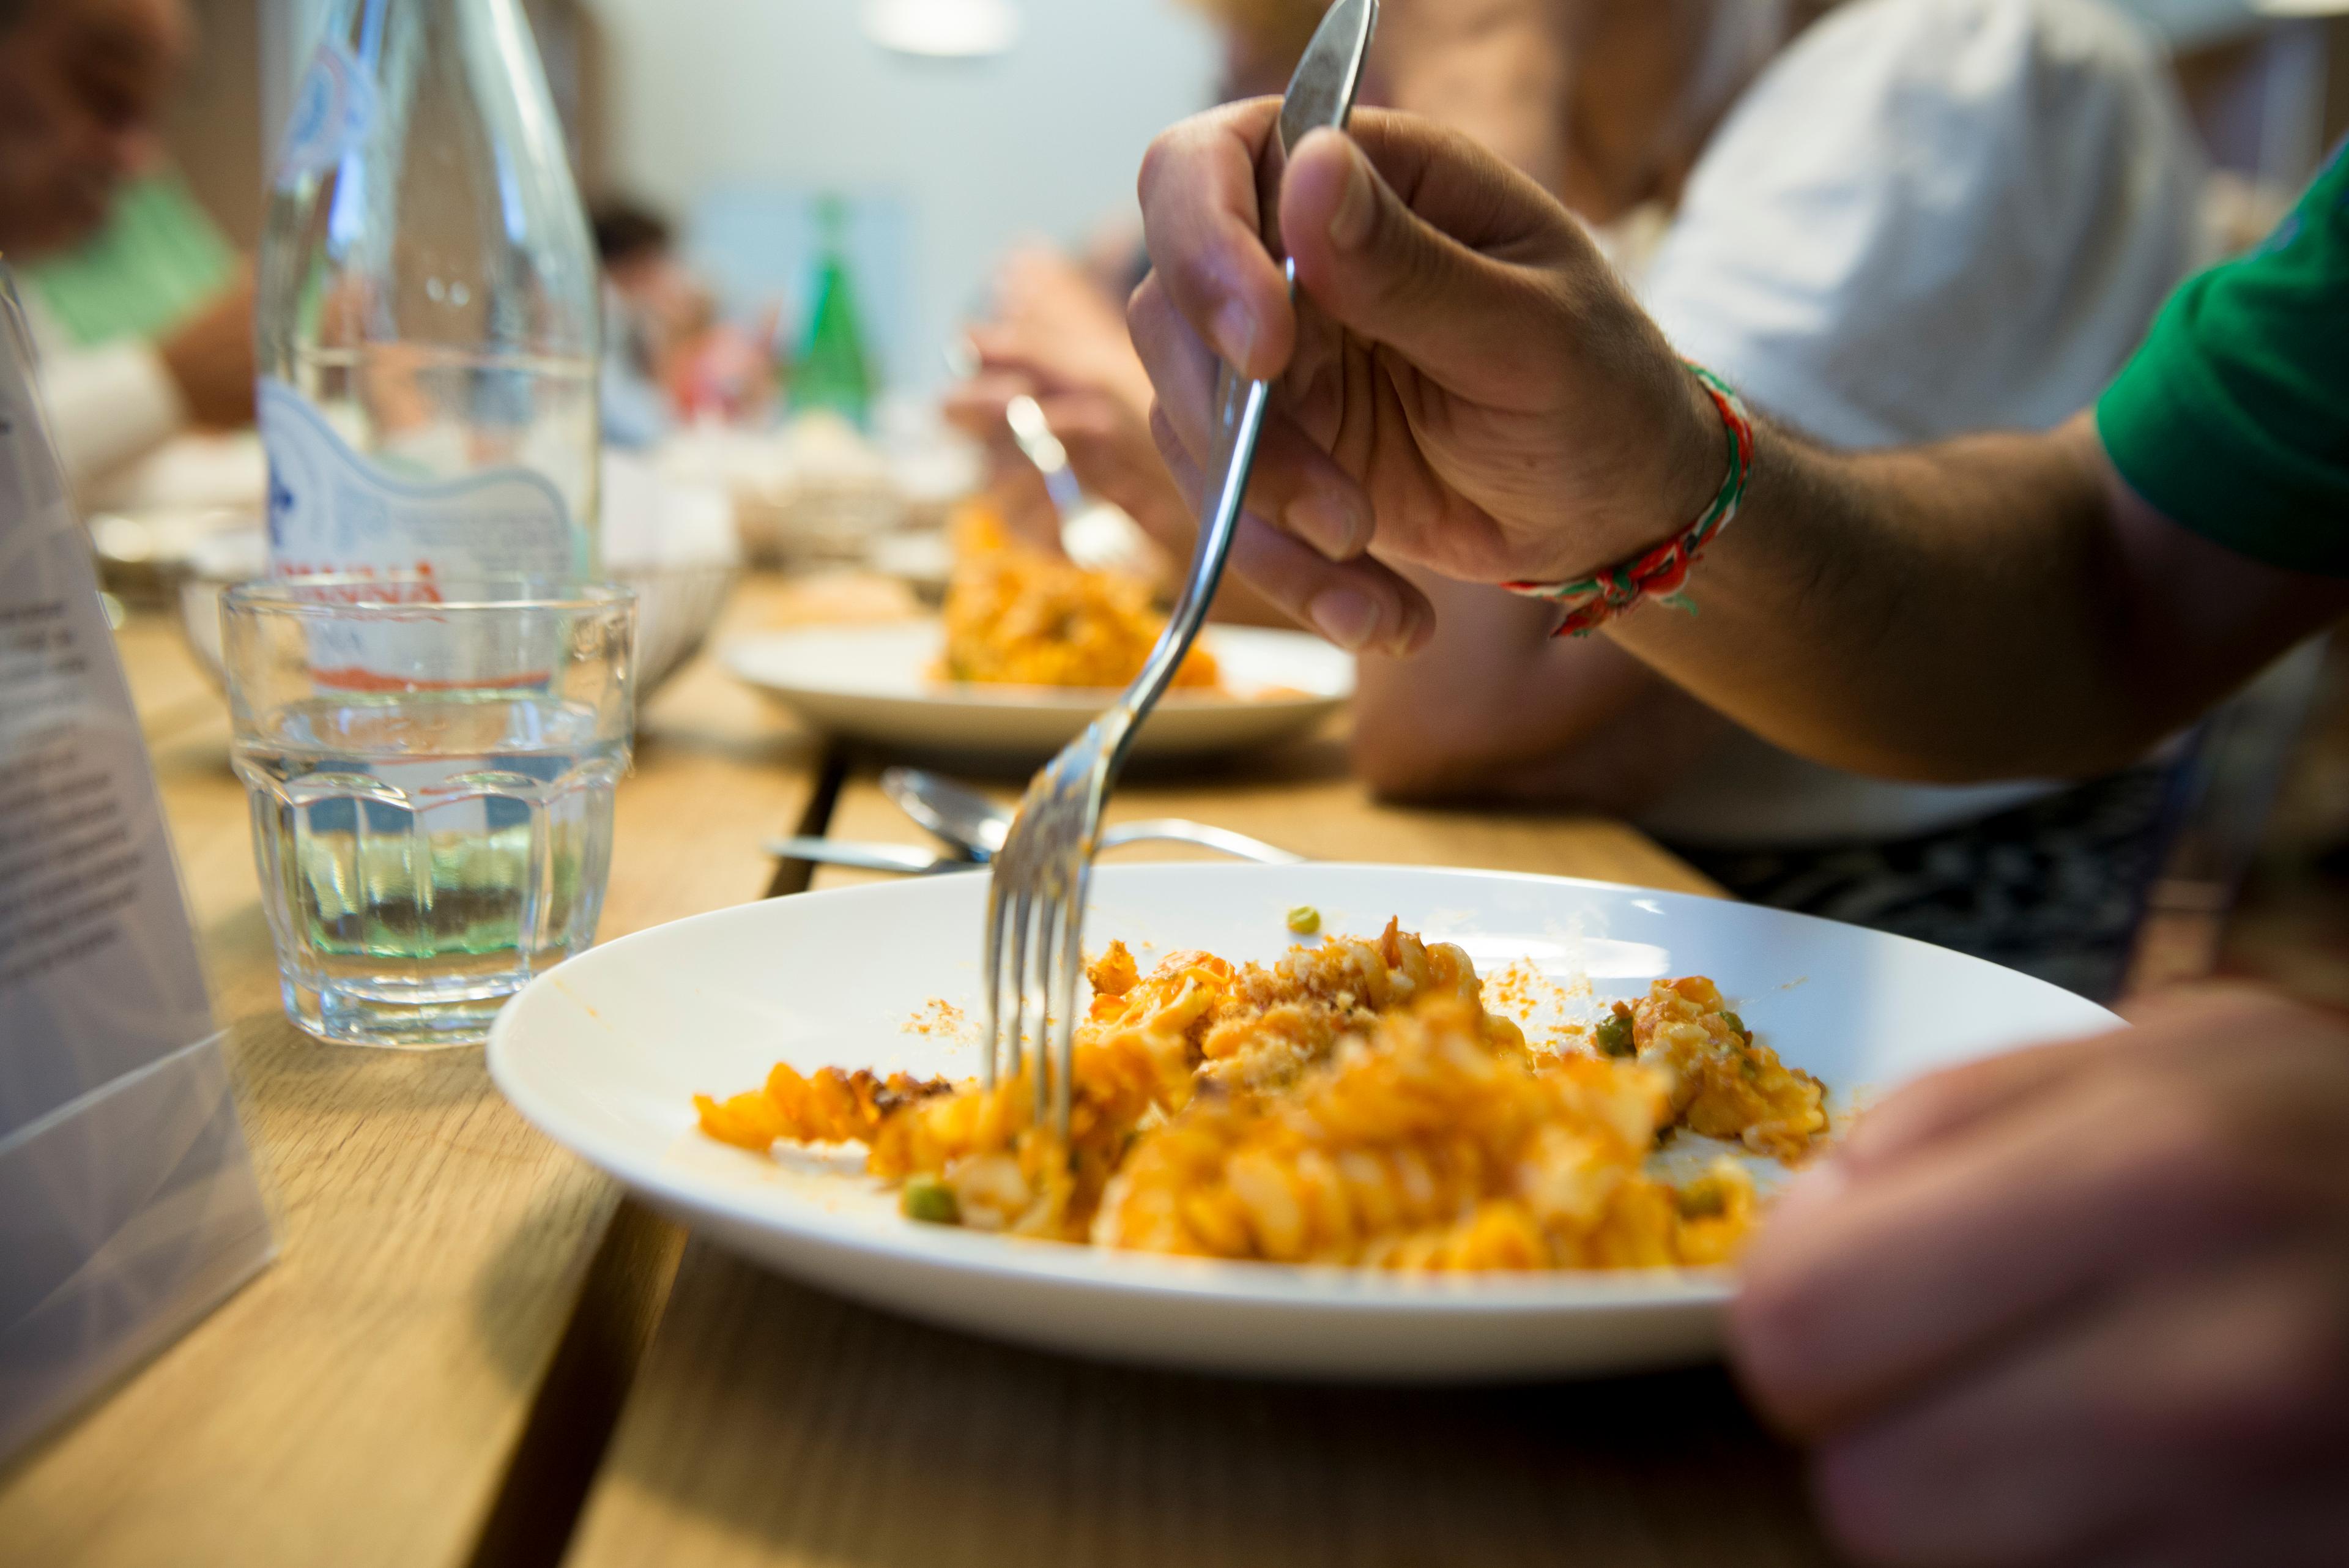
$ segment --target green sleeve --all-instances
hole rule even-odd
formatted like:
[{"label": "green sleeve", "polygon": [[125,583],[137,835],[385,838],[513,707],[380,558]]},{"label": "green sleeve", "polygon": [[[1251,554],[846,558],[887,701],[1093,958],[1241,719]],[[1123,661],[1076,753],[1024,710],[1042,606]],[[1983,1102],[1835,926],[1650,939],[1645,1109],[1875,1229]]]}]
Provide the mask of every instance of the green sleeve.
[{"label": "green sleeve", "polygon": [[2337,153],[2278,232],[2255,252],[2193,277],[2168,301],[2140,350],[2100,400],[2095,415],[2104,445],[2123,477],[2147,503],[2178,524],[2240,554],[2285,569],[2349,577],[2349,157]]}]

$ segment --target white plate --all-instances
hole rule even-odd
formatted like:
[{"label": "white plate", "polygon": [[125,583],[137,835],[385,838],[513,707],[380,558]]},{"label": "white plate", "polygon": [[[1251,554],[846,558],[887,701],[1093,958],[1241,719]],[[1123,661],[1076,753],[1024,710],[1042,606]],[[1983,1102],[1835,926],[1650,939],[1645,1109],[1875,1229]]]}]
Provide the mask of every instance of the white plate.
[{"label": "white plate", "polygon": [[[703,558],[669,561],[606,563],[609,578],[636,591],[636,696],[641,705],[699,650],[734,589],[740,568],[729,561]],[[191,548],[177,585],[181,629],[201,669],[218,689],[226,690],[219,601],[229,587],[267,573],[266,532],[256,528],[218,533]]]},{"label": "white plate", "polygon": [[[944,644],[940,623],[926,620],[795,629],[735,639],[721,648],[720,658],[730,672],[791,707],[820,728],[854,738],[894,745],[1043,762],[1114,700],[1115,692],[1101,690],[957,684],[933,678]],[[1293,631],[1213,625],[1203,631],[1201,640],[1220,664],[1227,693],[1171,693],[1144,723],[1136,741],[1137,756],[1194,754],[1255,747],[1307,731],[1338,708],[1353,691],[1352,658],[1319,639]]]},{"label": "white plate", "polygon": [[[1719,1272],[1634,1272],[1429,1281],[1248,1263],[1212,1263],[999,1238],[905,1221],[853,1151],[759,1157],[702,1137],[688,1096],[756,1087],[774,1060],[966,1075],[975,1069],[968,1028],[939,1027],[941,1001],[974,1018],[984,878],[974,876],[857,887],[748,905],[633,935],[575,959],[532,983],[497,1019],[487,1054],[494,1080],[530,1121],[668,1213],[752,1259],[874,1304],[954,1327],[1071,1352],[1139,1362],[1305,1377],[1433,1380],[1584,1374],[1682,1363],[1710,1355],[1731,1282]],[[1462,943],[1485,973],[1523,958],[1562,984],[1588,978],[1598,1000],[1640,994],[1656,976],[1704,972],[1719,981],[1746,1022],[1789,1061],[1825,1078],[1840,1105],[1942,1064],[2114,1024],[2105,1010],[2036,980],[1906,939],[1730,902],[1599,884],[1499,873],[1364,866],[1167,864],[1101,867],[1088,926],[1089,946],[1123,937],[1145,967],[1170,949],[1202,947],[1237,960],[1276,958],[1289,944],[1284,912],[1310,903],[1335,932],[1373,932],[1392,914],[1427,937]]]}]

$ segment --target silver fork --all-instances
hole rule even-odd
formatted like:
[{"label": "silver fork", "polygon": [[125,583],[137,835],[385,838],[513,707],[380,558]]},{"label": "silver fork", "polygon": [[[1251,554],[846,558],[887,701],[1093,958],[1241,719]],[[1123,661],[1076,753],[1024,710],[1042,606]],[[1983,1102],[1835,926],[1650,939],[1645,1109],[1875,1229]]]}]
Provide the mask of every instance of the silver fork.
[{"label": "silver fork", "polygon": [[[1081,927],[1104,804],[1138,726],[1163,694],[1206,615],[1236,533],[1269,396],[1268,382],[1243,382],[1226,367],[1218,379],[1218,444],[1211,472],[1222,474],[1221,485],[1206,511],[1189,577],[1145,666],[1123,696],[1034,778],[991,871],[984,940],[986,1033],[983,1082],[989,1087],[1021,1072],[1031,1000],[1035,1034],[1034,1114],[1039,1126],[1050,1116],[1064,1144],[1069,1131],[1076,982],[1081,965]],[[1315,129],[1345,127],[1377,16],[1377,0],[1340,0],[1327,11],[1285,95],[1278,127],[1284,154]],[[1296,268],[1285,267],[1293,298]]]}]

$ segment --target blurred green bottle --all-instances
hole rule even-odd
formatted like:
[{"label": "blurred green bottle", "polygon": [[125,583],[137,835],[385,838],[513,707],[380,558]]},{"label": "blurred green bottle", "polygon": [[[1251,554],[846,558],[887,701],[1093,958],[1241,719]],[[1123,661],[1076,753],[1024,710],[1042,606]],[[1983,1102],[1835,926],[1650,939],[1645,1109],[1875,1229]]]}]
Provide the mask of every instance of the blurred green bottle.
[{"label": "blurred green bottle", "polygon": [[816,210],[822,238],[814,304],[798,363],[793,367],[789,388],[790,405],[795,413],[825,410],[864,427],[867,425],[875,388],[872,365],[865,348],[845,251],[846,203],[838,195],[821,198]]}]

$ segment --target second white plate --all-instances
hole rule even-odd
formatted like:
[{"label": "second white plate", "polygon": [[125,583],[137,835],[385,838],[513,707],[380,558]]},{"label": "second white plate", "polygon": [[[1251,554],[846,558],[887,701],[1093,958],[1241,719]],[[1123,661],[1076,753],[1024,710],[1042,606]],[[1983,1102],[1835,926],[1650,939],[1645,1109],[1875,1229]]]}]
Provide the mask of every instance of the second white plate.
[{"label": "second white plate", "polygon": [[[736,638],[720,649],[728,670],[832,733],[901,747],[970,753],[1040,763],[1072,738],[1117,695],[1104,690],[971,685],[936,679],[944,634],[936,620],[866,625],[808,628]],[[1225,691],[1171,693],[1144,723],[1136,740],[1136,755],[1191,755],[1254,748],[1305,732],[1334,711],[1353,691],[1351,656],[1309,634],[1268,628],[1215,626],[1203,630],[1202,642],[1222,666]]]}]

